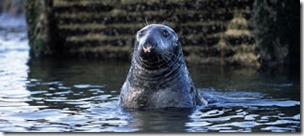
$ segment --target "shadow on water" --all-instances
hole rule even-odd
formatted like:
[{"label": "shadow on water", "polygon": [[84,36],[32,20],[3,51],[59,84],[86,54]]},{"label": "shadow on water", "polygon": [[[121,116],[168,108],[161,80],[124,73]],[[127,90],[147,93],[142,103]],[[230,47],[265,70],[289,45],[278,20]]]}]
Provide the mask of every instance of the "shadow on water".
[{"label": "shadow on water", "polygon": [[124,110],[117,106],[120,89],[127,75],[130,62],[106,62],[97,60],[63,59],[33,59],[28,56],[29,48],[24,34],[4,34],[0,33],[0,101],[0,132],[104,132],[300,132],[300,82],[298,76],[289,74],[288,70],[272,74],[259,72],[255,69],[232,67],[223,67],[204,65],[188,65],[193,80],[200,93],[209,101],[209,105],[196,108],[192,110],[171,109],[167,110]]},{"label": "shadow on water", "polygon": [[192,76],[193,81],[198,88],[203,88],[214,89],[220,91],[230,91],[253,92],[257,92],[267,94],[273,98],[286,98],[286,97],[297,100],[300,100],[300,77],[299,73],[295,73],[293,69],[289,69],[281,70],[280,72],[272,73],[261,72],[254,68],[231,67],[227,66],[225,67],[204,65],[200,66],[194,65],[189,65],[189,70]]}]

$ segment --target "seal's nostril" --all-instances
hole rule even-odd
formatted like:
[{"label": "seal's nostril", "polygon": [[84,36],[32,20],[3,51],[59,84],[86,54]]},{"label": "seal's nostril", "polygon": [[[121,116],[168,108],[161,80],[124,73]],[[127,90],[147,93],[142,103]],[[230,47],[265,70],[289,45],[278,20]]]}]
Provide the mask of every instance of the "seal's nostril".
[{"label": "seal's nostril", "polygon": [[152,52],[156,45],[154,41],[150,39],[149,39],[142,45],[142,49],[144,53],[148,53]]},{"label": "seal's nostril", "polygon": [[150,52],[152,47],[150,46],[146,46],[148,47],[143,47],[144,52]]}]

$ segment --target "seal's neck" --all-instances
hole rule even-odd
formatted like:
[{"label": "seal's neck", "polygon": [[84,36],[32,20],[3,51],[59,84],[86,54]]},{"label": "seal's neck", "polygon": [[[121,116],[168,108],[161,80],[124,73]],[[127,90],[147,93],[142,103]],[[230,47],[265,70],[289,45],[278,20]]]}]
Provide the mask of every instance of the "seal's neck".
[{"label": "seal's neck", "polygon": [[148,63],[144,62],[138,57],[133,57],[130,72],[133,74],[129,74],[128,78],[130,82],[131,85],[137,87],[150,88],[152,89],[165,88],[169,83],[173,84],[174,80],[179,80],[181,75],[182,77],[183,75],[184,74],[180,72],[184,72],[185,63],[183,58],[183,54],[179,54],[181,55],[169,61],[164,60],[160,60],[156,62],[152,62]]}]

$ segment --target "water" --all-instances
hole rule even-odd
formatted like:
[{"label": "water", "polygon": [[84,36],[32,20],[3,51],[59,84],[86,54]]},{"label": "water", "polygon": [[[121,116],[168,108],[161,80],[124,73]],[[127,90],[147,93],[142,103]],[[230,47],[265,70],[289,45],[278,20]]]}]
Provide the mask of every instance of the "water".
[{"label": "water", "polygon": [[[21,31],[19,30],[25,31],[26,29],[26,22],[24,14],[19,14],[14,16],[10,15],[10,13],[5,12],[1,13],[0,11],[0,21],[1,19],[0,28],[1,30],[14,31]],[[2,6],[1,4],[0,6]]]},{"label": "water", "polygon": [[0,132],[7,132],[128,132],[300,132],[300,84],[299,75],[292,75],[288,71],[270,74],[258,72],[254,69],[212,66],[201,66],[189,65],[189,69],[195,84],[201,94],[209,101],[209,105],[196,108],[192,110],[175,109],[159,110],[124,110],[117,106],[118,97],[120,92],[120,88],[126,77],[129,67],[129,62],[104,62],[97,60],[69,60],[35,59],[28,57],[29,50],[28,41],[24,32],[7,33],[0,30]]}]

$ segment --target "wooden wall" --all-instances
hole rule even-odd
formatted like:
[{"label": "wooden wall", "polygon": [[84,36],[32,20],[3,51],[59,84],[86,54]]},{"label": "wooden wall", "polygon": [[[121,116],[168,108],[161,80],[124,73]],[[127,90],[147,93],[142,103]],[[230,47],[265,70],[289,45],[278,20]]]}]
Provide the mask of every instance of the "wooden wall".
[{"label": "wooden wall", "polygon": [[161,23],[165,20],[165,24],[173,28],[178,35],[183,48],[186,59],[188,63],[208,64],[223,64],[254,66],[259,66],[258,59],[255,52],[256,48],[255,41],[249,21],[251,17],[251,11],[254,0],[151,0],[147,1],[141,0],[43,0],[27,0],[26,5],[29,27],[29,36],[32,48],[31,52],[32,56],[61,56],[108,59],[123,59],[128,60],[132,51],[135,35],[138,30],[145,26],[146,19],[149,23]]}]

